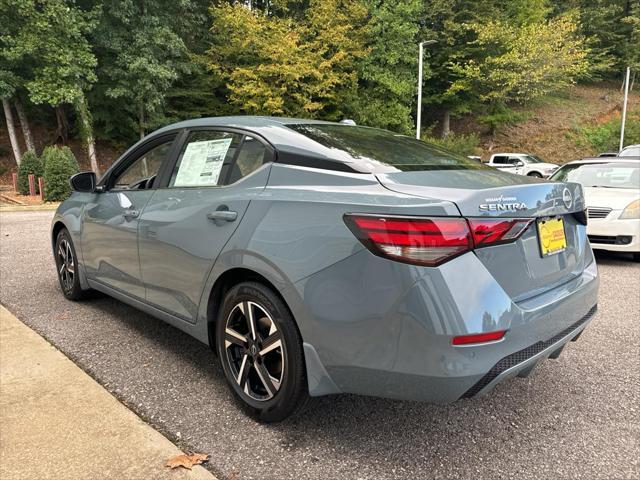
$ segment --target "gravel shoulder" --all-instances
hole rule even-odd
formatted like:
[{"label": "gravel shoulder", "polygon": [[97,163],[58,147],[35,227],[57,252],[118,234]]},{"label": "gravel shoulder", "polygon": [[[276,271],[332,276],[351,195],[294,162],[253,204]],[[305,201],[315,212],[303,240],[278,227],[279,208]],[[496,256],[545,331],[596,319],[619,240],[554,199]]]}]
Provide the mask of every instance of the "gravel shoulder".
[{"label": "gravel shoulder", "polygon": [[302,417],[277,425],[260,425],[244,416],[234,405],[215,356],[208,348],[174,328],[104,295],[79,303],[66,302],[58,289],[48,235],[52,212],[0,212],[0,302],[25,323],[42,335],[130,408],[184,449],[211,453],[209,468],[222,479],[236,472],[239,479],[307,479],[504,478],[631,479],[640,477],[640,286],[640,265],[618,256],[598,254],[601,283],[598,315],[578,341],[568,345],[559,359],[545,361],[526,379],[514,379],[498,386],[489,396],[440,406],[345,395],[317,399]]}]

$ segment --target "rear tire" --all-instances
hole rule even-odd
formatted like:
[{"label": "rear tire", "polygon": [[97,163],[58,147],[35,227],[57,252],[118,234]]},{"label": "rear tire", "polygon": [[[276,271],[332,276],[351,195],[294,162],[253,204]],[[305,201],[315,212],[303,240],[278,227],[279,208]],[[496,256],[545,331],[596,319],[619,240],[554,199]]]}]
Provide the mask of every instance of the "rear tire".
[{"label": "rear tire", "polygon": [[640,262],[640,252],[637,252],[632,254],[633,260],[636,262]]},{"label": "rear tire", "polygon": [[80,284],[79,273],[79,267],[75,248],[70,234],[66,228],[63,228],[58,234],[55,245],[54,254],[58,279],[63,294],[67,299],[75,301],[79,300],[85,297],[86,291],[83,290]]},{"label": "rear tire", "polygon": [[247,414],[262,422],[278,422],[301,411],[309,399],[304,358],[301,338],[294,320],[286,305],[271,289],[257,282],[243,282],[231,288],[224,297],[216,324],[216,347],[227,382],[236,399]]},{"label": "rear tire", "polygon": [[543,177],[540,173],[536,172],[530,172],[527,176],[538,178],[543,178]]}]

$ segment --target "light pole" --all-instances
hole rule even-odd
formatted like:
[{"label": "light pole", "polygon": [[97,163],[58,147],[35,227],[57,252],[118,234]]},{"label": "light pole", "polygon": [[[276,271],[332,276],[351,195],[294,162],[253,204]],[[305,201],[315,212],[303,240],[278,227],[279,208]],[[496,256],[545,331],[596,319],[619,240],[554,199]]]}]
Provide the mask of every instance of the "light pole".
[{"label": "light pole", "polygon": [[438,42],[435,40],[427,40],[419,43],[419,51],[418,74],[418,88],[417,111],[417,118],[416,135],[416,139],[420,139],[421,121],[422,94],[423,72],[423,56],[424,46],[433,44]]},{"label": "light pole", "polygon": [[626,116],[628,97],[630,71],[630,67],[627,67],[626,73],[624,95],[622,115],[621,122],[621,131],[619,149],[619,153],[624,147],[624,142],[625,128]]}]

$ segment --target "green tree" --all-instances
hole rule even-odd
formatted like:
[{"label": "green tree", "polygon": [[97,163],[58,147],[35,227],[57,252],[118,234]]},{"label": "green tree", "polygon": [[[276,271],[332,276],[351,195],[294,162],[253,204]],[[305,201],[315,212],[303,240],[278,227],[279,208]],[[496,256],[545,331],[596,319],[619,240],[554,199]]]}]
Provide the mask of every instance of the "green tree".
[{"label": "green tree", "polygon": [[452,95],[462,91],[474,96],[481,102],[514,102],[523,103],[561,89],[573,84],[589,72],[588,51],[583,38],[576,34],[578,27],[571,17],[562,16],[551,20],[516,26],[500,21],[492,21],[481,24],[476,23],[468,25],[476,37],[474,44],[482,48],[485,54],[482,58],[469,60],[463,63],[454,64],[451,69],[460,76],[450,87],[449,91]]},{"label": "green tree", "polygon": [[[263,10],[251,9],[239,4],[212,7],[213,25],[213,44],[208,54],[212,71],[223,78],[230,103],[242,112],[252,114],[285,115],[339,119],[355,95],[357,84],[357,62],[367,53],[364,46],[365,38],[366,9],[358,2],[343,0],[311,0],[302,14],[288,6],[274,8],[267,13]],[[298,2],[291,2],[294,8],[299,6]]]},{"label": "green tree", "polygon": [[476,43],[477,33],[468,25],[481,24],[500,21],[514,28],[543,21],[549,11],[547,0],[430,0],[423,12],[421,38],[436,39],[438,43],[428,48],[431,73],[424,86],[424,102],[442,112],[442,126],[443,134],[449,134],[449,118],[481,109],[482,106],[474,92],[467,89],[451,89],[452,85],[462,78],[462,72],[454,66],[481,61],[486,55],[485,46]]},{"label": "green tree", "polygon": [[[193,32],[203,33],[197,25],[205,22],[202,13],[207,13],[203,2],[189,1],[171,2],[155,0],[136,1],[132,0],[104,0],[102,4],[102,12],[96,29],[91,33],[96,53],[100,62],[98,71],[99,81],[97,92],[121,107],[118,112],[126,121],[126,127],[136,130],[140,138],[150,129],[158,126],[165,122],[164,110],[168,93],[172,86],[183,74],[192,72],[193,68],[186,41],[196,42]],[[117,114],[109,109],[109,101],[105,102],[103,97],[101,101],[103,108],[100,125],[109,124]]]},{"label": "green tree", "polygon": [[361,59],[358,70],[359,76],[358,91],[349,116],[358,122],[366,125],[389,129],[408,134],[412,128],[412,111],[415,107],[415,93],[417,85],[417,48],[423,4],[422,0],[367,0],[366,5],[369,11],[368,32],[367,44],[370,50],[368,54]]},{"label": "green tree", "polygon": [[93,170],[99,174],[90,113],[86,98],[86,92],[96,79],[95,72],[96,61],[86,35],[94,26],[94,12],[88,12],[81,9],[72,1],[50,0],[43,2],[32,0],[4,0],[4,7],[12,12],[17,24],[13,35],[2,36],[3,56],[16,63],[23,61],[31,62],[32,68],[25,86],[33,103],[55,106],[62,104],[72,104],[78,117],[78,129],[85,144]]},{"label": "green tree", "polygon": [[640,66],[640,14],[640,1],[636,0],[564,0],[553,2],[554,13],[558,15],[568,12],[573,12],[578,15],[580,32],[586,38],[590,48],[589,59],[595,69],[595,73],[603,74],[609,76],[622,74],[627,66],[637,71]]}]

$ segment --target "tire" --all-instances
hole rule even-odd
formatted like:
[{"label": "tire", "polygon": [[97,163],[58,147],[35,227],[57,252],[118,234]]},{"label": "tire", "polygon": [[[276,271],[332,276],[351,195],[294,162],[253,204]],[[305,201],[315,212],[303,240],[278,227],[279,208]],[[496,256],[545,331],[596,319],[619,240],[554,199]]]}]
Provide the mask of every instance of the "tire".
[{"label": "tire", "polygon": [[62,292],[65,297],[70,300],[76,301],[84,298],[86,293],[81,287],[79,278],[77,257],[74,245],[70,235],[67,229],[63,228],[58,234],[55,245],[54,254],[57,275]]},{"label": "tire", "polygon": [[632,254],[633,260],[636,262],[640,262],[640,252],[637,252]]},{"label": "tire", "polygon": [[536,172],[531,172],[526,175],[528,176],[538,178],[543,178],[543,177],[540,173]]},{"label": "tire", "polygon": [[[286,305],[271,289],[257,282],[245,282],[232,287],[224,297],[216,324],[216,347],[227,382],[236,399],[247,414],[261,422],[278,422],[301,411],[309,399],[307,379],[301,338],[294,320]],[[253,330],[250,322],[249,317],[253,317]]]}]

